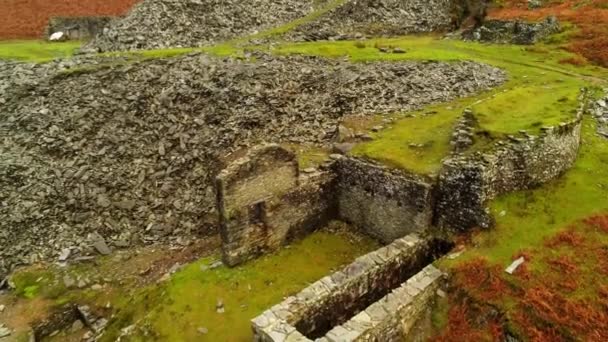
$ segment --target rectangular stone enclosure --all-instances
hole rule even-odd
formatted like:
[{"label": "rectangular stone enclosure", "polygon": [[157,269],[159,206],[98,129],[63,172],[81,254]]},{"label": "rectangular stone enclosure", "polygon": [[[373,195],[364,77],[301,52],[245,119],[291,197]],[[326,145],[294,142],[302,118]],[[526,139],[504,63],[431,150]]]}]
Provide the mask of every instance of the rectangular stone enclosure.
[{"label": "rectangular stone enclosure", "polygon": [[323,278],[296,295],[273,307],[253,320],[252,324],[256,341],[389,341],[405,337],[434,297],[435,291],[443,278],[441,272],[429,265],[434,259],[447,251],[451,246],[443,241],[411,234],[367,255],[361,257],[340,271]]}]

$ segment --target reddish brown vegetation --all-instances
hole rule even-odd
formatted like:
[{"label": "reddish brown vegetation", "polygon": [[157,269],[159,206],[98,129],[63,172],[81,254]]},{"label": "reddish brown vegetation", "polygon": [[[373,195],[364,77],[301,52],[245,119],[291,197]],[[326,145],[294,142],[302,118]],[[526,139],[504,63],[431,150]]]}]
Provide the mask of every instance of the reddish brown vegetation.
[{"label": "reddish brown vegetation", "polygon": [[536,319],[546,323],[530,325],[530,319],[518,323],[527,333],[531,337],[540,332],[544,335],[555,336],[556,331],[560,331],[562,336],[567,336],[571,334],[582,340],[593,341],[604,341],[608,340],[608,313],[604,310],[600,309],[590,301],[586,300],[578,300],[568,299],[564,296],[556,291],[545,287],[536,287],[527,290],[520,304],[524,311]]},{"label": "reddish brown vegetation", "polygon": [[575,231],[571,228],[567,230],[559,233],[545,242],[545,245],[550,248],[554,248],[560,246],[566,246],[577,247],[582,245],[584,241],[584,237],[580,234]]},{"label": "reddish brown vegetation", "polygon": [[[603,66],[608,66],[608,0],[594,0],[590,1],[572,0],[549,2],[545,7],[533,10],[528,10],[528,0],[506,0],[504,8],[497,8],[490,11],[490,16],[494,18],[505,19],[510,19],[519,18],[529,20],[539,20],[550,15],[556,15],[560,20],[574,23],[578,27],[579,31],[573,35],[572,39],[567,46],[568,50],[584,56],[588,60]],[[574,59],[563,61],[567,62],[581,63],[585,60]]]},{"label": "reddish brown vegetation", "polygon": [[[543,248],[519,251],[512,259],[523,257],[527,260],[517,271],[514,277],[508,275],[502,270],[505,265],[493,265],[483,259],[476,259],[465,262],[456,267],[453,278],[455,287],[463,290],[471,298],[482,303],[490,303],[508,311],[504,312],[526,340],[547,342],[576,340],[593,341],[608,341],[608,248],[605,243],[608,232],[608,215],[596,215],[568,227],[563,231],[545,240]],[[482,340],[476,333],[492,331],[489,323],[484,327],[472,325],[470,318],[464,318],[462,314],[467,309],[458,306],[454,311],[455,318],[450,311],[449,326],[441,336],[441,341],[460,340],[458,334],[466,334]]]},{"label": "reddish brown vegetation", "polygon": [[1,7],[0,22],[0,39],[29,38],[38,38],[43,34],[49,18],[56,16],[116,16],[125,14],[133,5],[142,0],[4,0]]},{"label": "reddish brown vegetation", "polygon": [[590,226],[600,229],[606,233],[608,233],[608,215],[596,215],[591,217],[584,220],[585,223]]},{"label": "reddish brown vegetation", "polygon": [[502,327],[499,323],[494,321],[488,322],[479,326],[473,323],[479,314],[470,313],[469,306],[465,303],[453,304],[450,309],[448,315],[448,325],[442,334],[431,339],[432,341],[439,342],[468,341],[500,341],[503,335],[503,331]]},{"label": "reddish brown vegetation", "polygon": [[485,259],[477,258],[457,266],[455,273],[455,281],[461,288],[468,289],[475,289],[470,293],[476,296],[478,300],[489,301],[494,300],[505,294],[508,289],[506,281],[501,276],[502,268],[498,265],[490,265]]}]

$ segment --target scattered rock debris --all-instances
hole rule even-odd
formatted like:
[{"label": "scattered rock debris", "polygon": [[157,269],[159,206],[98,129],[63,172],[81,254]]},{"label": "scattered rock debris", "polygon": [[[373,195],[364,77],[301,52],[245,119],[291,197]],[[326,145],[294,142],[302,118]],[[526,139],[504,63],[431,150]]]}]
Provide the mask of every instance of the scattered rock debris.
[{"label": "scattered rock debris", "polygon": [[133,8],[129,14],[112,22],[98,37],[85,47],[85,50],[106,51],[167,48],[172,47],[187,47],[208,45],[215,42],[225,41],[236,37],[254,34],[264,29],[278,26],[304,16],[313,10],[313,0],[255,0],[251,1],[229,0],[144,0]]},{"label": "scattered rock debris", "polygon": [[[15,77],[13,69],[0,66],[0,108],[7,118],[0,123],[0,131],[6,132],[0,144],[0,197],[4,204],[0,209],[0,278],[17,265],[53,258],[66,248],[71,248],[70,258],[81,261],[95,253],[111,254],[109,246],[128,241],[132,245],[183,241],[189,237],[211,234],[215,228],[213,179],[222,164],[219,157],[261,142],[328,143],[333,139],[341,117],[348,115],[380,114],[412,110],[429,103],[449,100],[502,84],[506,75],[497,68],[473,62],[443,63],[438,62],[368,63],[353,64],[343,61],[301,56],[283,57],[257,55],[251,60],[221,59],[196,54],[164,60],[154,60],[57,76],[58,62],[30,69],[18,65],[17,70],[31,70]],[[468,76],[473,73],[479,75],[475,81]],[[93,233],[91,240],[84,238]]]}]

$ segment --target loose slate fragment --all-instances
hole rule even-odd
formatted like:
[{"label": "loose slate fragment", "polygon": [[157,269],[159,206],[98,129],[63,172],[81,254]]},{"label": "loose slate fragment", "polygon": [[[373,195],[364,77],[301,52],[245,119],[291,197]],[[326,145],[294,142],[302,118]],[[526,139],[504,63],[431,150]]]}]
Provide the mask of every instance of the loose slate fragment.
[{"label": "loose slate fragment", "polygon": [[523,257],[521,257],[516,260],[509,266],[505,269],[505,272],[509,274],[513,274],[517,269],[520,266],[525,262],[525,258]]}]

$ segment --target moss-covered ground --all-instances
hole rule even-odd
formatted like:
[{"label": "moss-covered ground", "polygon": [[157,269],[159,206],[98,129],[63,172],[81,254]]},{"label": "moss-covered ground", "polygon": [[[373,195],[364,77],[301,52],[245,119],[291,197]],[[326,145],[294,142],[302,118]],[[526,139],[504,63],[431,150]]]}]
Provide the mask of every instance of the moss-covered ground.
[{"label": "moss-covered ground", "polygon": [[46,42],[35,40],[21,40],[17,41],[0,41],[0,59],[14,60],[40,63],[52,60],[56,58],[64,58],[72,56],[75,51],[79,48],[81,43],[76,41],[62,42]]},{"label": "moss-covered ground", "polygon": [[[187,266],[178,272],[166,283],[137,291],[129,298],[125,298],[118,306],[117,314],[103,340],[113,341],[123,328],[138,321],[138,328],[129,339],[136,340],[192,341],[196,340],[221,341],[248,341],[252,339],[250,320],[286,297],[297,292],[340,266],[352,261],[358,256],[379,247],[376,243],[366,238],[354,238],[348,235],[317,232],[283,250],[232,269],[224,267],[206,269],[214,258],[205,258]],[[225,313],[218,313],[215,308],[218,301],[223,302]],[[199,327],[209,330],[206,334],[200,334]]]}]

